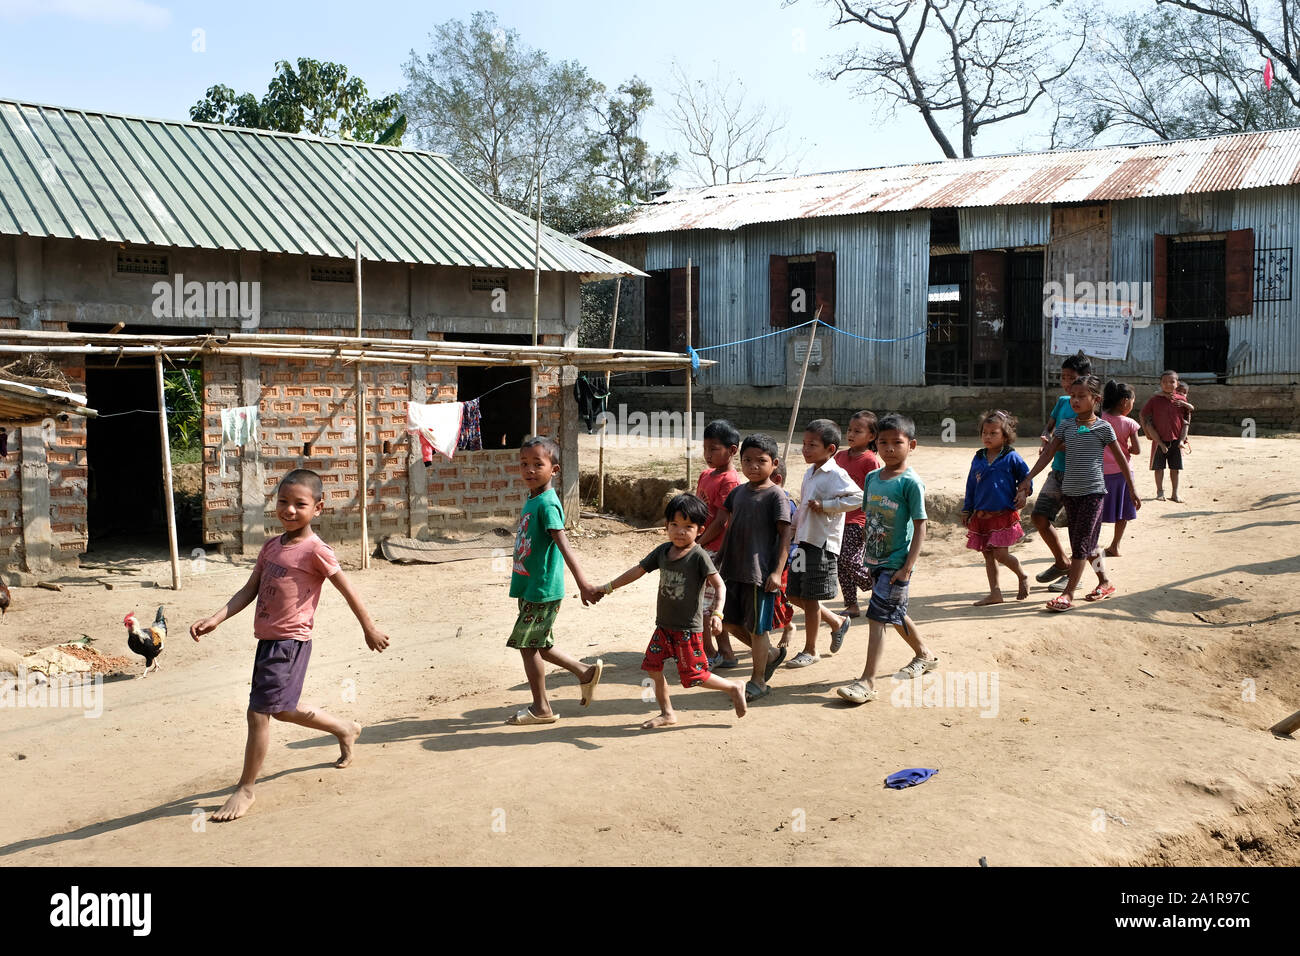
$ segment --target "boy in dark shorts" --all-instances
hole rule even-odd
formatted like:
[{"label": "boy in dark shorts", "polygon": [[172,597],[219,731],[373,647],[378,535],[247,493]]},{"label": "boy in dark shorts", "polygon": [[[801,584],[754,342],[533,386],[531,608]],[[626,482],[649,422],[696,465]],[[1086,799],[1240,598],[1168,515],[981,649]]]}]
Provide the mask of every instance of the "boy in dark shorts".
[{"label": "boy in dark shorts", "polygon": [[318,708],[298,706],[310,656],[315,611],[326,578],[338,589],[361,624],[367,647],[381,653],[390,642],[375,626],[361,600],[338,565],[333,550],[314,533],[311,522],[322,513],[323,491],[320,477],[313,472],[299,468],[286,475],[278,485],[276,513],[285,531],[264,544],[248,582],[218,612],[191,625],[190,633],[195,642],[257,599],[253,631],[258,640],[247,719],[248,731],[243,772],[235,792],[211,818],[222,823],[243,816],[255,801],[254,786],[269,747],[271,718],[335,734],[342,752],[334,766],[345,769],[351,762],[354,744],[362,729],[359,723],[334,717]]},{"label": "boy in dark shorts", "polygon": [[584,606],[598,600],[599,591],[588,583],[565,536],[563,507],[551,483],[560,466],[560,447],[549,437],[536,436],[525,441],[520,448],[520,474],[531,495],[523,507],[517,528],[510,596],[519,599],[519,613],[507,645],[520,651],[533,699],[532,705],[518,711],[505,721],[512,725],[551,724],[560,718],[550,708],[545,685],[545,663],[558,664],[579,679],[582,706],[590,704],[605,666],[600,658],[588,666],[554,648],[552,628],[564,595],[563,561],[569,567],[577,583]]},{"label": "boy in dark shorts", "polygon": [[1164,472],[1167,467],[1170,473],[1171,493],[1170,501],[1184,503],[1179,494],[1180,473],[1183,467],[1182,452],[1187,439],[1192,407],[1178,391],[1179,380],[1177,371],[1167,370],[1162,373],[1159,393],[1151,397],[1140,410],[1140,422],[1144,432],[1152,443],[1150,468],[1154,473],[1158,501],[1164,501]]},{"label": "boy in dark shorts", "polygon": [[[702,443],[705,462],[709,467],[698,477],[696,493],[708,506],[708,520],[699,537],[698,542],[716,565],[720,549],[725,540],[725,523],[713,519],[731,491],[738,487],[742,480],[735,467],[733,460],[737,454],[741,437],[734,425],[725,419],[711,421],[704,429]],[[738,667],[738,662],[724,632],[717,636],[717,647],[713,646],[715,637],[705,628],[704,642],[711,664],[726,668]],[[721,603],[710,585],[706,585],[704,595],[704,614],[710,614],[714,609],[721,611]]]},{"label": "boy in dark shorts", "polygon": [[746,699],[752,701],[771,693],[767,682],[785,657],[785,649],[772,651],[767,633],[772,627],[776,596],[780,588],[792,531],[785,492],[770,479],[778,464],[778,447],[774,439],[762,433],[746,437],[740,447],[741,471],[747,481],[732,491],[720,511],[726,518],[728,533],[717,565],[726,587],[723,627],[752,650],[752,676],[745,688]]},{"label": "boy in dark shorts", "polygon": [[[1070,560],[1066,555],[1053,525],[1064,504],[1061,488],[1065,470],[1065,456],[1062,452],[1053,458],[1050,470],[1036,498],[1031,517],[1034,525],[1053,556],[1053,564],[1036,575],[1037,582],[1047,584],[1065,579],[1070,569]],[[1051,441],[1055,430],[1061,421],[1075,416],[1070,400],[1069,390],[1078,378],[1091,373],[1091,361],[1080,351],[1073,355],[1066,357],[1062,363],[1060,380],[1063,392],[1054,405],[1040,439],[1043,447]]]},{"label": "boy in dark shorts", "polygon": [[[707,581],[725,603],[726,588],[706,550],[696,542],[708,522],[708,504],[695,494],[680,494],[671,499],[665,510],[666,529],[670,540],[656,548],[638,564],[599,589],[605,595],[654,571],[660,572],[655,629],[641,667],[652,676],[660,714],[642,723],[642,729],[655,729],[677,724],[663,672],[665,660],[674,659],[683,688],[698,686],[725,691],[731,698],[738,718],[745,715],[747,708],[743,686],[712,674],[704,643],[704,586]],[[722,609],[710,610],[708,626],[716,636],[722,632]]]},{"label": "boy in dark shorts", "polygon": [[[838,573],[838,557],[843,535],[845,514],[861,506],[862,490],[834,459],[843,438],[837,425],[826,418],[811,421],[803,435],[802,453],[809,466],[800,489],[801,503],[794,521],[798,551],[789,575],[787,591],[790,601],[805,612],[805,648],[790,661],[788,667],[805,667],[820,661],[816,646],[823,601],[835,598]],[[832,653],[839,651],[851,618],[831,615]]]},{"label": "boy in dark shorts", "polygon": [[916,444],[914,423],[898,413],[883,416],[878,423],[877,453],[885,465],[867,475],[862,504],[866,519],[864,527],[864,564],[872,571],[872,591],[866,614],[870,627],[868,655],[862,678],[836,689],[839,697],[856,705],[877,699],[874,680],[878,668],[886,625],[891,623],[914,650],[915,657],[897,675],[903,678],[916,678],[938,667],[938,659],[931,655],[907,613],[910,578],[925,539],[926,515],[923,483],[906,462]]}]

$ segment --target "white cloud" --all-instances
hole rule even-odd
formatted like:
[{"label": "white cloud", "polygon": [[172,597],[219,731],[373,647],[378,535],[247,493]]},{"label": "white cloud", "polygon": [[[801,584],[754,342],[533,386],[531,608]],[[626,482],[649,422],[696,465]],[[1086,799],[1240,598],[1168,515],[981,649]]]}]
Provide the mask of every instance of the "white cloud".
[{"label": "white cloud", "polygon": [[40,15],[55,15],[86,22],[143,26],[150,29],[163,29],[171,23],[171,13],[167,8],[140,0],[0,0],[0,17],[8,19],[26,19]]}]

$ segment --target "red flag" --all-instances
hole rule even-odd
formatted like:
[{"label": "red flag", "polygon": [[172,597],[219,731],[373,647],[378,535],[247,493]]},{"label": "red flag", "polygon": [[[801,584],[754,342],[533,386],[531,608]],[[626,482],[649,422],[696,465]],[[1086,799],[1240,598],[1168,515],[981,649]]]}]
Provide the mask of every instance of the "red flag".
[{"label": "red flag", "polygon": [[1273,69],[1271,59],[1266,59],[1263,75],[1264,85],[1266,90],[1271,90],[1273,82]]}]

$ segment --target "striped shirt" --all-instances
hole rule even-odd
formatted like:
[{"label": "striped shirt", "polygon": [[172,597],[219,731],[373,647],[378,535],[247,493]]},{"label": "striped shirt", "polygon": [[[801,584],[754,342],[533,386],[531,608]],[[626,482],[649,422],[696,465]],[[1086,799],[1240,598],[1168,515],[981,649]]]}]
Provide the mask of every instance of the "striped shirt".
[{"label": "striped shirt", "polygon": [[1065,447],[1065,474],[1062,483],[1062,495],[1077,496],[1106,493],[1103,471],[1105,448],[1116,439],[1114,429],[1099,416],[1090,424],[1080,424],[1077,419],[1065,419],[1057,424],[1053,438],[1063,440]]}]

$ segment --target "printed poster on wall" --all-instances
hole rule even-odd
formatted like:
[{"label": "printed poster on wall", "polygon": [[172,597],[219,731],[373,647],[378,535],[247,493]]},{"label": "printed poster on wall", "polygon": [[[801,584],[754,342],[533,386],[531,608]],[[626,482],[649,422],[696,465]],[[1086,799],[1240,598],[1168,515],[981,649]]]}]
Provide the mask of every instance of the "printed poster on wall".
[{"label": "printed poster on wall", "polygon": [[1061,356],[1070,355],[1080,350],[1093,358],[1122,360],[1126,358],[1133,324],[1133,310],[1130,302],[1099,303],[1090,301],[1068,301],[1054,298],[1052,306],[1051,354]]}]

